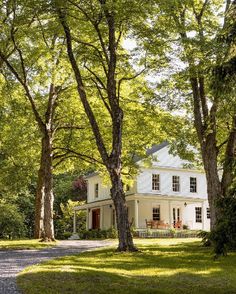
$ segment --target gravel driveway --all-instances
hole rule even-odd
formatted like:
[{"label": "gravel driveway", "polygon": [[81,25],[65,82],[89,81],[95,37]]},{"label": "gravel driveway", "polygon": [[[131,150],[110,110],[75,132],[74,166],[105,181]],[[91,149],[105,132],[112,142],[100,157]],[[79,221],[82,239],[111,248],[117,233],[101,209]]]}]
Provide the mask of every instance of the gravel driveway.
[{"label": "gravel driveway", "polygon": [[110,241],[88,241],[81,240],[77,241],[61,241],[56,247],[39,250],[8,250],[0,251],[0,294],[17,294],[21,293],[17,288],[16,282],[16,278],[17,274],[25,268],[25,267],[39,263],[43,261],[57,257],[73,254],[106,246],[112,245],[114,243]]}]

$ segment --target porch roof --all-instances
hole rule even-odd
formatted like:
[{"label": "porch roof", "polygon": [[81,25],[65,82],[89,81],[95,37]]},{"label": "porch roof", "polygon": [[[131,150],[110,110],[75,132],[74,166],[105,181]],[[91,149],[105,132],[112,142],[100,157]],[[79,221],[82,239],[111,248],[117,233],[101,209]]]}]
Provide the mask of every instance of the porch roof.
[{"label": "porch roof", "polygon": [[[194,203],[198,202],[199,203],[206,201],[207,199],[200,198],[186,197],[175,196],[167,195],[162,195],[144,194],[134,194],[130,195],[126,195],[126,201],[135,200],[153,200],[151,201],[159,200],[178,201],[185,202],[188,204]],[[74,209],[75,211],[82,210],[84,210],[100,206],[113,204],[113,200],[111,199],[102,199],[104,200],[99,200],[84,204],[85,205],[75,206]]]}]

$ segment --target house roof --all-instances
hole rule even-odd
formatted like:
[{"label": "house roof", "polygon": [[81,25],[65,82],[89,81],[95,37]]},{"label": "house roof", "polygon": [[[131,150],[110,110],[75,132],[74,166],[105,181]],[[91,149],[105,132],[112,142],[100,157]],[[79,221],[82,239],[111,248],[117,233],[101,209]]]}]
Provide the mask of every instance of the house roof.
[{"label": "house roof", "polygon": [[92,177],[99,175],[99,173],[95,171],[96,172],[92,172],[85,176],[84,178],[85,180]]},{"label": "house roof", "polygon": [[149,155],[147,156],[151,155],[160,150],[170,144],[166,141],[164,141],[164,142],[160,144],[156,144],[151,147],[152,148],[147,149],[146,154],[147,155]]},{"label": "house roof", "polygon": [[[146,150],[146,155],[149,156],[160,150],[170,144],[166,141],[165,141],[160,144],[156,144],[154,145],[150,148]],[[139,156],[135,156],[134,159],[135,162],[137,162],[143,159],[143,158]]]}]

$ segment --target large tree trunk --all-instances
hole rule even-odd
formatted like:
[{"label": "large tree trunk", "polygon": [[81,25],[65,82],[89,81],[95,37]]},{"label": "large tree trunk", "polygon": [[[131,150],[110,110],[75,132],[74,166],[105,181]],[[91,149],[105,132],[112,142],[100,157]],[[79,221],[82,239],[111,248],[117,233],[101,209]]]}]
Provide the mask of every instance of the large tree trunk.
[{"label": "large tree trunk", "polygon": [[35,222],[34,237],[37,239],[43,238],[42,237],[44,233],[44,226],[43,222],[44,216],[44,203],[45,185],[45,181],[44,160],[44,139],[42,139],[41,157],[40,162],[40,167],[38,172],[37,187],[35,205]]},{"label": "large tree trunk", "polygon": [[210,110],[208,109],[206,97],[205,92],[205,86],[204,77],[200,76],[201,77],[191,77],[190,80],[193,93],[194,113],[194,122],[195,128],[197,132],[198,138],[201,148],[201,152],[203,163],[204,168],[206,176],[207,186],[208,200],[211,214],[210,223],[211,230],[214,228],[218,217],[220,216],[220,210],[217,206],[217,201],[222,195],[221,188],[221,184],[218,173],[218,150],[216,138],[216,118],[217,104],[215,100]]},{"label": "large tree trunk", "polygon": [[54,200],[53,189],[53,185],[52,164],[52,139],[49,133],[48,132],[45,136],[44,141],[44,155],[45,153],[44,160],[44,167],[45,185],[44,206],[44,240],[47,241],[54,241],[55,239],[54,234],[53,213],[53,206]]},{"label": "large tree trunk", "polygon": [[125,198],[125,194],[123,188],[123,184],[120,176],[115,169],[110,171],[110,176],[112,185],[111,190],[111,196],[113,200],[115,207],[116,213],[116,217],[118,233],[119,244],[117,250],[118,251],[137,251],[137,249],[134,245],[132,235],[130,230],[130,226],[128,218],[128,212]]},{"label": "large tree trunk", "polygon": [[214,228],[217,220],[220,216],[220,210],[217,206],[217,200],[222,197],[221,188],[221,184],[218,173],[217,166],[217,157],[218,151],[216,145],[213,141],[214,141],[214,137],[210,138],[208,138],[202,147],[202,154],[204,167],[206,175],[207,185],[208,200],[211,214],[210,223],[211,230]]},{"label": "large tree trunk", "polygon": [[42,146],[41,155],[40,168],[38,174],[37,191],[36,195],[35,214],[35,238],[41,238],[45,241],[51,241],[55,240],[54,234],[53,215],[53,203],[54,199],[53,190],[52,160],[52,140],[50,134],[46,133],[42,139]]}]

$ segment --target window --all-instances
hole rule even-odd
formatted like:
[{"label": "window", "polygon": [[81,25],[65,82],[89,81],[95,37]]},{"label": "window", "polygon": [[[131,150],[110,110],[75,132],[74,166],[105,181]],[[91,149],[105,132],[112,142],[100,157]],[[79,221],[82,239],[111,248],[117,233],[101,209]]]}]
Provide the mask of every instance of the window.
[{"label": "window", "polygon": [[195,212],[196,222],[198,223],[202,223],[202,207],[195,207]]},{"label": "window", "polygon": [[98,198],[99,186],[97,182],[95,185],[95,189],[94,194],[95,198]]},{"label": "window", "polygon": [[172,188],[174,192],[179,192],[180,190],[180,177],[178,176],[173,176],[172,179]]},{"label": "window", "polygon": [[207,219],[210,219],[210,208],[208,208],[206,209],[207,215]]},{"label": "window", "polygon": [[156,207],[153,207],[153,220],[158,221],[160,220],[160,206]]},{"label": "window", "polygon": [[152,190],[159,191],[160,189],[160,175],[158,174],[152,174]]},{"label": "window", "polygon": [[190,177],[190,192],[195,193],[197,192],[197,178],[195,177]]}]

